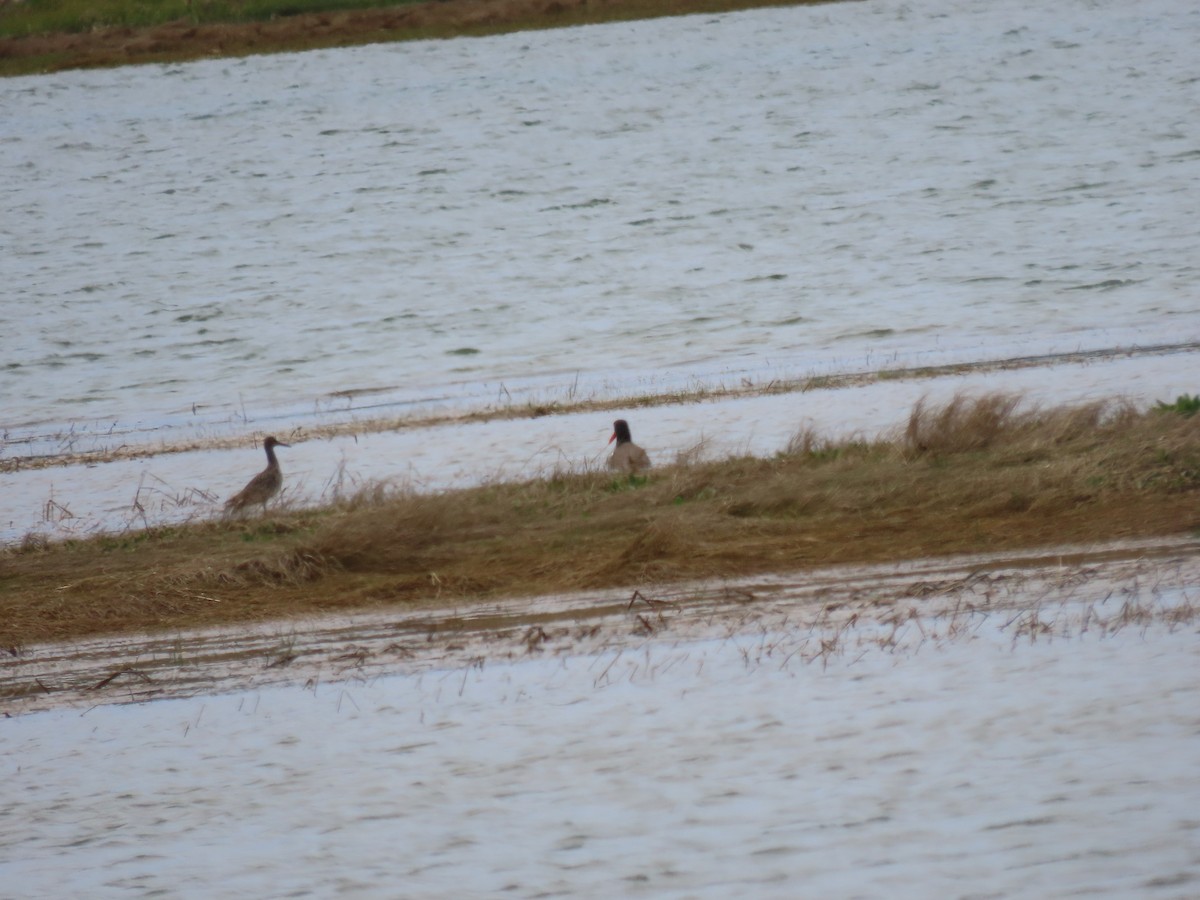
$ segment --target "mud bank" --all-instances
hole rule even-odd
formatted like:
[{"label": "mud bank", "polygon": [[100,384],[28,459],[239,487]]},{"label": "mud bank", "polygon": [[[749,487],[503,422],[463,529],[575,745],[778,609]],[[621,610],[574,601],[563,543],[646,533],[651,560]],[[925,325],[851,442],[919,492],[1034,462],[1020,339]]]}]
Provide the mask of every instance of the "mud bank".
[{"label": "mud bank", "polygon": [[[391,674],[458,671],[462,676],[493,663],[539,657],[588,657],[633,660],[647,647],[717,638],[785,647],[788,660],[822,664],[872,651],[913,652],[922,645],[970,639],[975,628],[1000,621],[1014,642],[1047,640],[1142,627],[1154,622],[1192,628],[1200,608],[1195,602],[1200,581],[1200,538],[1052,548],[1024,553],[949,557],[886,565],[829,567],[799,574],[559,596],[519,599],[468,607],[438,606],[407,612],[311,617],[259,626],[41,645],[8,652],[0,666],[0,701],[7,716],[62,707],[79,708],[242,691],[289,684],[313,689],[338,682],[361,683]],[[598,667],[598,683],[611,676],[612,668]]]}]

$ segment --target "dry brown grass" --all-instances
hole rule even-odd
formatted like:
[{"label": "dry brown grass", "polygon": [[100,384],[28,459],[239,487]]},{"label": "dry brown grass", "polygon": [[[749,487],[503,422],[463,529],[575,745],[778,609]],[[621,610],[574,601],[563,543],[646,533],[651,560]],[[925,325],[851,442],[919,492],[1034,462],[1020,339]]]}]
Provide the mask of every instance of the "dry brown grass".
[{"label": "dry brown grass", "polygon": [[467,604],[493,598],[792,570],[833,563],[895,561],[937,554],[1007,550],[1079,542],[1176,534],[1200,528],[1200,417],[1138,411],[1118,402],[1049,410],[1025,408],[1015,396],[990,396],[933,409],[918,404],[905,430],[888,440],[833,443],[807,432],[775,458],[679,463],[633,479],[598,473],[560,474],[544,480],[425,495],[375,485],[331,507],[236,523],[207,523],[48,545],[34,541],[0,555],[0,647],[88,635],[270,620],[312,612],[453,601]]}]

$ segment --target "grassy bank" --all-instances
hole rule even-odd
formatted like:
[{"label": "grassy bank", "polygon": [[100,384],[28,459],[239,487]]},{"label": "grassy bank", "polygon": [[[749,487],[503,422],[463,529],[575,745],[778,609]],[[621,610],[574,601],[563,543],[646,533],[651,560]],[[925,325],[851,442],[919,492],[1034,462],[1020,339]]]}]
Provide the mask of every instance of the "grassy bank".
[{"label": "grassy bank", "polygon": [[400,3],[383,0],[165,0],[155,5],[119,0],[46,0],[0,4],[0,77],[141,63],[168,63],[215,57],[231,57],[419,39],[471,36],[698,13],[712,13],[771,6],[815,5],[818,0],[519,0],[440,0]]},{"label": "grassy bank", "polygon": [[633,481],[597,471],[423,496],[379,485],[334,508],[292,511],[240,522],[211,522],[51,545],[32,538],[0,557],[0,646],[17,653],[27,643],[103,634],[265,621],[320,611],[342,611],[602,588],[629,590],[669,581],[792,570],[825,564],[901,560],[939,554],[1011,550],[1067,543],[1180,534],[1200,528],[1200,420],[1185,403],[1143,412],[1115,403],[1049,410],[1024,409],[1015,397],[995,396],[936,409],[915,408],[904,433],[876,442],[831,443],[812,433],[798,434],[784,451],[769,459],[743,458],[662,466]]}]

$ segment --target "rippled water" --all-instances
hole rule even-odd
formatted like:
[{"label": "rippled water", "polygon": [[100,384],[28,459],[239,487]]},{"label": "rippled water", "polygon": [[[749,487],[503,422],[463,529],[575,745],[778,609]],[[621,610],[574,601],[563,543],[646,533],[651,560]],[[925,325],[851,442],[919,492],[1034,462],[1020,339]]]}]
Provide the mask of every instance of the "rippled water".
[{"label": "rippled water", "polygon": [[[1200,340],[1196,282],[1200,10],[1185,2],[933,0],[922,4],[864,3],[0,81],[0,259],[0,402],[6,453],[69,451],[75,434],[113,432],[150,445],[162,432],[246,434],[367,413],[674,389],[679,385]],[[976,609],[902,620],[903,653],[869,639],[827,659],[812,649],[845,633],[795,626],[790,608],[759,629],[713,617],[719,640],[666,633],[611,649],[414,671],[392,661],[384,622],[371,637],[380,669],[256,692],[32,713],[0,725],[0,885],[20,896],[543,895],[750,896],[1185,895],[1196,882],[1195,629],[1160,610],[1149,625],[1101,629],[1128,601],[1195,602],[1195,573],[1144,561],[1115,591],[1058,566],[1019,618]],[[412,470],[433,485],[535,459],[574,461],[603,449],[605,414],[375,435],[337,445],[306,441],[285,457],[289,492],[327,485],[348,453],[371,476]],[[234,489],[262,458],[248,449],[229,461],[204,453],[3,475],[3,537],[20,536],[48,493],[103,528],[157,491]],[[717,430],[730,447],[770,452],[807,416],[850,429],[886,425],[923,385],[887,383],[838,402],[808,394],[663,411],[638,431],[659,454]],[[1190,389],[1192,351],[1006,376],[1005,383],[1077,396]],[[158,647],[150,688],[187,661]],[[40,655],[14,661],[21,677],[52,677]],[[107,656],[73,672],[82,698]],[[357,658],[327,639],[330,661]],[[612,629],[634,627],[619,608]]]},{"label": "rippled water", "polygon": [[[1116,897],[1190,897],[1200,876],[1195,802],[1200,782],[1195,685],[1200,668],[1194,612],[1197,556],[1193,544],[1152,554],[1101,552],[1031,570],[974,560],[926,562],[906,571],[831,570],[800,578],[776,596],[768,583],[732,586],[722,603],[682,592],[656,609],[611,602],[597,619],[542,618],[544,643],[503,627],[487,636],[488,658],[466,659],[480,641],[471,633],[424,642],[400,621],[390,647],[377,615],[364,645],[315,636],[325,652],[299,675],[308,685],[108,707],[113,687],[74,694],[77,706],[0,720],[0,882],[12,896],[346,897],[730,897]],[[171,659],[118,662],[134,696],[170,684]],[[194,646],[179,640],[175,662],[186,672]],[[293,651],[305,657],[315,645],[300,635]],[[38,672],[40,651],[22,666]]]},{"label": "rippled water", "polygon": [[512,398],[659,391],[707,380],[1198,339],[1195,251],[1200,235],[1194,201],[1200,182],[1200,85],[1190,61],[1200,40],[1200,9],[1174,0],[1049,4],[942,0],[931,4],[856,3],[234,60],[19,78],[0,81],[0,196],[5,285],[0,311],[0,413],[9,440],[68,429],[120,431],[307,420],[358,408],[501,403]]}]

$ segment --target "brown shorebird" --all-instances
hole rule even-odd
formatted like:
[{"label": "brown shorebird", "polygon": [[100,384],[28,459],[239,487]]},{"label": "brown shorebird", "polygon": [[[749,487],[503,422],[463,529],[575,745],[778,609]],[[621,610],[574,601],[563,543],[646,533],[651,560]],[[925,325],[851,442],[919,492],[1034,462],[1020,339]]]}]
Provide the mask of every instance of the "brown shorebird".
[{"label": "brown shorebird", "polygon": [[608,443],[616,442],[616,446],[608,461],[609,468],[634,474],[651,466],[649,458],[645,450],[632,442],[631,433],[628,423],[622,419],[614,421],[614,432]]},{"label": "brown shorebird", "polygon": [[261,504],[265,514],[267,502],[280,491],[282,484],[282,473],[274,450],[276,446],[291,446],[279,441],[271,435],[264,440],[264,447],[268,461],[267,467],[251,479],[244,488],[225,503],[226,512],[241,512],[250,506]]}]

